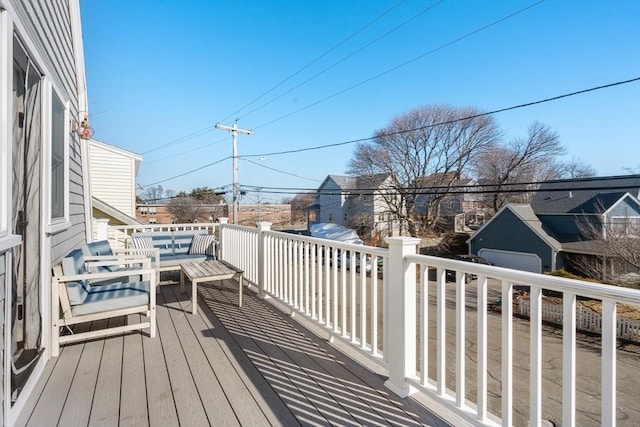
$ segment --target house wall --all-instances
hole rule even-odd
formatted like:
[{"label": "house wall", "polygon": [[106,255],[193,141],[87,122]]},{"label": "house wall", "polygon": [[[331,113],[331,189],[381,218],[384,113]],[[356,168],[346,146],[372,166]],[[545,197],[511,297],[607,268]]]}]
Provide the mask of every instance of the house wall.
[{"label": "house wall", "polygon": [[[29,39],[35,47],[43,63],[38,65],[46,78],[51,80],[54,87],[58,92],[63,102],[69,102],[71,119],[80,117],[78,95],[79,91],[74,50],[70,17],[70,1],[56,0],[41,2],[13,0],[10,2],[26,31]],[[86,223],[83,181],[81,140],[74,133],[69,140],[69,224],[68,228],[51,236],[51,261],[54,265],[69,251],[86,241]]]},{"label": "house wall", "polygon": [[[0,107],[1,123],[8,124],[14,123],[13,96],[13,57],[14,35],[40,74],[42,127],[40,146],[32,147],[39,155],[36,164],[40,165],[41,178],[34,194],[39,198],[30,205],[39,210],[40,220],[37,227],[31,220],[32,231],[40,228],[38,244],[30,246],[30,254],[38,252],[40,262],[36,282],[37,292],[28,291],[29,298],[40,298],[34,312],[25,310],[25,319],[33,319],[34,314],[41,319],[41,347],[46,350],[50,343],[51,313],[51,266],[56,263],[70,250],[77,247],[86,240],[88,217],[83,174],[86,146],[73,129],[85,104],[84,70],[79,21],[79,2],[72,0],[0,0]],[[4,267],[2,276],[4,309],[4,324],[11,324],[12,280],[5,280],[13,276],[15,266],[12,267],[13,250],[19,248],[22,243],[21,237],[15,235],[14,224],[17,213],[13,211],[12,194],[13,167],[11,161],[13,154],[14,128],[10,126],[0,126],[0,196],[2,203],[0,210],[0,261]],[[64,176],[65,192],[64,217],[53,223],[49,217],[52,196],[51,185],[51,153],[52,101],[53,94],[59,98],[65,110],[64,131],[66,171]],[[33,372],[15,403],[7,397],[11,369],[7,359],[12,356],[5,350],[3,358],[3,404],[2,423],[12,425],[43,369],[49,354],[48,350],[34,365]],[[11,349],[12,338],[8,332],[3,338],[3,349]],[[11,328],[4,329],[7,333]]]},{"label": "house wall", "polygon": [[[320,213],[319,223],[333,223],[346,226],[344,205],[346,201],[341,189],[334,181],[328,180],[323,187],[319,188],[319,194],[317,198],[317,203],[321,206]],[[335,191],[335,194],[325,194],[328,192],[332,192]]]},{"label": "house wall", "polygon": [[556,233],[574,235],[582,234],[582,230],[587,226],[587,221],[591,221],[592,224],[599,229],[599,217],[595,215],[586,216],[586,215],[578,217],[577,215],[571,214],[562,214],[556,215],[540,214],[539,217],[544,224],[551,227]]},{"label": "house wall", "polygon": [[553,253],[551,248],[531,229],[527,226],[509,209],[505,209],[495,217],[480,230],[472,236],[469,243],[470,253],[477,254],[483,248],[536,254],[541,258],[543,271],[551,270]]},{"label": "house wall", "polygon": [[109,148],[102,144],[97,144],[92,141],[89,145],[89,159],[90,173],[91,195],[101,200],[124,213],[130,216],[135,216],[135,159],[116,150]]}]

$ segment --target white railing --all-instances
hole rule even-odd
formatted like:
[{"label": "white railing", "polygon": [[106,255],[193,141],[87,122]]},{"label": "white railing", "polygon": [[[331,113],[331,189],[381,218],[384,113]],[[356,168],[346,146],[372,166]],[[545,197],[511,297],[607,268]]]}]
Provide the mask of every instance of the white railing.
[{"label": "white railing", "polygon": [[[260,296],[272,297],[321,327],[332,337],[348,343],[359,352],[378,362],[388,373],[387,387],[402,397],[419,391],[450,407],[456,413],[477,425],[541,425],[544,419],[554,418],[566,426],[580,425],[585,421],[577,416],[576,399],[578,392],[600,399],[600,409],[588,404],[589,421],[596,417],[602,425],[616,426],[617,382],[616,324],[618,303],[640,307],[640,291],[416,254],[417,239],[400,237],[386,239],[389,250],[271,231],[264,222],[257,229],[228,225],[221,225],[222,258],[246,270],[256,285]],[[600,354],[597,362],[580,369],[599,372],[600,393],[580,390],[576,380],[577,362],[577,297],[602,301]],[[562,361],[560,386],[555,379],[543,381],[543,346],[552,338],[543,329],[542,290],[563,294],[561,345],[555,345],[558,360]],[[513,290],[521,287],[529,289],[530,320],[514,319]],[[447,270],[455,272],[455,283],[447,284]],[[553,417],[549,416],[549,401],[555,404]],[[529,372],[526,378],[515,377],[521,371]],[[501,300],[500,310],[494,311],[496,300]],[[522,401],[522,395],[529,397],[528,404]],[[639,384],[637,375],[631,382]],[[345,261],[349,252],[348,268]]]},{"label": "white railing", "polygon": [[108,220],[97,220],[96,232],[96,236],[95,240],[109,240],[112,248],[117,249],[126,248],[131,234],[141,232],[156,232],[179,231],[208,230],[209,234],[215,234],[219,224],[215,223],[196,223],[174,224],[151,224],[129,225],[108,225]]}]

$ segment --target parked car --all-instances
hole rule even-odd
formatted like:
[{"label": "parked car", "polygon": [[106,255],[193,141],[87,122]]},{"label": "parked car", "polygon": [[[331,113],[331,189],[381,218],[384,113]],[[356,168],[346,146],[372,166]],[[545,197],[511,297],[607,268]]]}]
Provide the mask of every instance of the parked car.
[{"label": "parked car", "polygon": [[[472,255],[456,255],[453,259],[461,261],[476,263],[488,265],[494,265],[488,261],[484,258],[480,256]],[[446,270],[446,281],[455,281],[456,272],[453,270]],[[466,283],[468,283],[472,280],[476,279],[478,277],[474,274],[466,274]]]},{"label": "parked car", "polygon": [[[365,258],[366,259],[365,266],[366,273],[370,273],[372,268],[371,259],[370,255],[366,255]],[[351,266],[350,257],[350,251],[346,251],[345,262],[345,268],[349,270]],[[360,268],[361,264],[360,255],[361,254],[357,253],[355,263],[357,273],[360,272]],[[342,252],[338,256],[338,267],[340,268],[342,264]]]}]

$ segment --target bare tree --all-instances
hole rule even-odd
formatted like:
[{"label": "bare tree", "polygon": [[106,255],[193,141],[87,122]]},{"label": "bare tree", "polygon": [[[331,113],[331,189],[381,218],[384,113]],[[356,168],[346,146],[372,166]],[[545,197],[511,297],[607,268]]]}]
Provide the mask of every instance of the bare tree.
[{"label": "bare tree", "polygon": [[297,222],[306,221],[307,218],[306,213],[306,209],[314,203],[315,199],[315,192],[298,193],[292,198],[283,199],[282,204],[291,204],[291,216],[292,222]]},{"label": "bare tree", "polygon": [[537,185],[513,185],[519,183],[528,183],[558,178],[560,173],[556,157],[565,153],[565,148],[561,145],[558,134],[540,122],[534,122],[529,126],[527,138],[515,138],[508,144],[504,146],[494,145],[490,146],[476,157],[474,163],[478,183],[493,191],[484,199],[487,205],[494,213],[507,203],[517,203],[528,202],[532,196],[532,192],[537,189]]},{"label": "bare tree", "polygon": [[574,156],[569,161],[563,162],[559,164],[558,169],[560,176],[557,178],[584,178],[596,176],[596,170],[590,165],[579,159]]},{"label": "bare tree", "polygon": [[167,207],[172,216],[174,221],[178,223],[184,223],[197,222],[199,217],[207,213],[202,208],[200,202],[194,198],[189,196],[185,197],[179,196],[172,199],[167,205]]},{"label": "bare tree", "polygon": [[[469,168],[472,157],[485,148],[497,142],[500,133],[491,116],[480,116],[478,110],[471,108],[458,108],[440,105],[428,105],[408,112],[395,117],[387,127],[377,131],[372,142],[358,144],[354,154],[348,165],[348,173],[363,177],[386,173],[391,174],[396,180],[392,187],[379,193],[389,207],[389,211],[397,218],[410,235],[418,237],[425,225],[430,226],[437,222],[437,218],[427,218],[425,214],[414,210],[416,198],[429,189],[423,188],[420,179],[429,175],[438,174],[444,177],[460,177]],[[446,187],[452,184],[452,180],[443,179],[439,189],[446,193]]]},{"label": "bare tree", "polygon": [[160,185],[156,185],[158,186],[153,186],[147,187],[141,196],[141,198],[144,202],[151,203],[157,203],[163,198],[164,188]]}]

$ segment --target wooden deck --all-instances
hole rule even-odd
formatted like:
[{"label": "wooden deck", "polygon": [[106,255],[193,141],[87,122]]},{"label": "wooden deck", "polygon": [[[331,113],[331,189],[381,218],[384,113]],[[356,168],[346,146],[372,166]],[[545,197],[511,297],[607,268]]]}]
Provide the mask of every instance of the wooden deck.
[{"label": "wooden deck", "polygon": [[159,286],[157,314],[158,336],[155,340],[140,332],[61,347],[61,355],[49,362],[17,425],[38,426],[136,426],[317,425],[392,425],[397,426],[448,425],[411,398],[399,400],[382,385],[385,379],[365,369],[276,309],[247,291],[244,307],[238,307],[238,291],[236,282],[216,282],[199,285],[199,313],[192,316],[189,296],[180,294],[178,285]]}]

